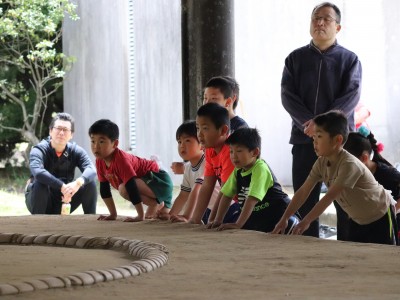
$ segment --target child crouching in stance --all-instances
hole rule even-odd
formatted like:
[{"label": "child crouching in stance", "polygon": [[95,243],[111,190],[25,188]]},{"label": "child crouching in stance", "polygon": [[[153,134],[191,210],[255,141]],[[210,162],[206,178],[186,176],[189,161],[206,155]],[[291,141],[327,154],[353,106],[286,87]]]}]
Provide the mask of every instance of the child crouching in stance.
[{"label": "child crouching in stance", "polygon": [[[391,191],[392,198],[392,203],[395,207],[397,224],[399,227],[400,215],[400,172],[380,154],[380,147],[372,132],[364,125],[360,126],[356,132],[350,132],[347,140],[343,148],[356,157],[370,170],[374,177],[386,190]],[[343,232],[347,232],[348,224],[348,216],[342,211],[342,218],[338,220],[337,228],[344,228]],[[398,234],[400,233],[400,229],[398,226]]]},{"label": "child crouching in stance", "polygon": [[[288,206],[290,199],[287,194],[283,192],[281,187],[267,163],[260,158],[261,138],[257,130],[250,128],[241,128],[232,133],[228,138],[225,143],[230,145],[230,157],[235,168],[227,181],[221,190],[223,196],[219,205],[216,218],[209,228],[213,228],[217,227],[217,230],[234,229],[244,229],[268,232],[272,231],[277,223],[280,219]],[[237,193],[241,211],[236,223],[221,223],[227,211],[231,200]],[[300,221],[293,213],[288,220],[288,224],[285,229],[286,233],[290,233],[291,229]]]},{"label": "child crouching in stance", "polygon": [[[154,161],[143,159],[118,149],[119,130],[117,125],[110,120],[102,119],[95,122],[89,129],[89,134],[91,141],[91,148],[92,152],[96,158],[96,166],[98,178],[100,182],[100,193],[110,213],[108,216],[101,215],[97,220],[115,220],[117,217],[117,213],[113,198],[111,193],[110,184],[119,191],[120,195],[133,203],[137,211],[138,216],[134,218],[128,217],[123,221],[132,222],[138,222],[148,218],[152,218],[156,216],[157,212],[162,213],[168,213],[171,206],[173,184],[167,172],[160,170],[158,164]],[[145,215],[142,203],[148,206]]]},{"label": "child crouching in stance", "polygon": [[293,234],[302,234],[317,217],[335,200],[349,216],[349,241],[386,244],[395,244],[394,233],[394,220],[391,209],[391,195],[375,179],[372,173],[360,160],[342,148],[348,136],[348,125],[346,116],[338,111],[331,111],[324,114],[319,115],[314,118],[315,127],[314,148],[318,157],[308,177],[299,190],[295,193],[291,202],[282,218],[276,226],[273,233],[282,233],[286,227],[288,218],[302,205],[317,182],[323,181],[329,189],[325,195],[293,230]]},{"label": "child crouching in stance", "polygon": [[[184,175],[181,187],[181,191],[175,200],[168,217],[172,222],[188,222],[192,215],[194,208],[196,205],[199,192],[204,179],[205,154],[201,145],[197,137],[196,121],[191,120],[185,122],[179,126],[176,132],[176,138],[178,145],[178,150],[179,154],[183,160],[189,162],[184,165]],[[183,210],[183,214],[179,213]]]}]

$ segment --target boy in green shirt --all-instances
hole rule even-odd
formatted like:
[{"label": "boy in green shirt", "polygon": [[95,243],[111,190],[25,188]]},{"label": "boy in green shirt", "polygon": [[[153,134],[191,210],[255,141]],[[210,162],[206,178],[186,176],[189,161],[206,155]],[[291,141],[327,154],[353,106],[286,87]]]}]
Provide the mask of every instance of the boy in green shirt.
[{"label": "boy in green shirt", "polygon": [[[265,161],[260,159],[261,137],[256,129],[248,128],[240,128],[230,135],[225,143],[230,145],[230,157],[235,168],[227,181],[221,190],[223,195],[218,208],[217,215],[214,222],[209,228],[213,228],[217,227],[217,230],[234,229],[244,229],[268,232],[272,231],[288,206],[290,199],[286,193],[282,191],[281,187],[273,173]],[[222,224],[222,220],[226,213],[232,198],[237,194],[241,212],[236,222]],[[289,234],[291,230],[299,221],[296,216],[290,216],[286,231]]]}]

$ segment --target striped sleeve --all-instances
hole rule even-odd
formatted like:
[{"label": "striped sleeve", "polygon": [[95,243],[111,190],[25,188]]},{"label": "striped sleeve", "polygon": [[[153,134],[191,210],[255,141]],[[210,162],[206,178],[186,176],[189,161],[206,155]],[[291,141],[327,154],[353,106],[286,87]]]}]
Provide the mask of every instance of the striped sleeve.
[{"label": "striped sleeve", "polygon": [[202,184],[204,180],[204,178],[202,177],[200,177],[195,180],[195,184]]}]

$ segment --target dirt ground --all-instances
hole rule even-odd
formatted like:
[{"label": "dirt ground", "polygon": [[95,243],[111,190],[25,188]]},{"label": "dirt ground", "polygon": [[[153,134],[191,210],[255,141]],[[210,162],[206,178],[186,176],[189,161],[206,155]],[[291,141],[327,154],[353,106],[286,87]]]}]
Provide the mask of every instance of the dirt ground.
[{"label": "dirt ground", "polygon": [[[220,232],[205,230],[196,225],[174,224],[164,221],[147,221],[140,223],[124,223],[120,220],[111,222],[96,221],[96,216],[37,216],[0,217],[0,233],[44,234],[49,233],[82,235],[97,237],[121,237],[160,243],[169,249],[169,260],[166,266],[149,273],[134,277],[82,287],[42,290],[16,295],[1,297],[4,299],[184,299],[399,299],[398,282],[400,275],[400,247],[379,245],[350,243],[299,236],[281,236],[241,230]],[[87,250],[38,246],[13,246],[0,244],[0,283],[8,283],[52,275],[66,275],[77,272],[115,266],[119,266],[130,259],[116,251],[92,249]]]}]

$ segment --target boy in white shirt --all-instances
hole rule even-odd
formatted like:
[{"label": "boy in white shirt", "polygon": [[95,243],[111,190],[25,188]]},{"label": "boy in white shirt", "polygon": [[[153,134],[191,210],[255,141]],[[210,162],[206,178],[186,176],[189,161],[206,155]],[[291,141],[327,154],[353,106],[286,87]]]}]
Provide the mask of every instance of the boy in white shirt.
[{"label": "boy in white shirt", "polygon": [[171,219],[172,222],[187,222],[192,215],[197,199],[199,191],[204,179],[205,154],[201,145],[198,140],[196,125],[195,121],[186,121],[178,127],[176,134],[176,138],[178,145],[178,150],[179,154],[184,161],[187,161],[184,166],[184,177],[181,186],[181,190],[174,202],[168,216],[159,216],[163,219]]}]

